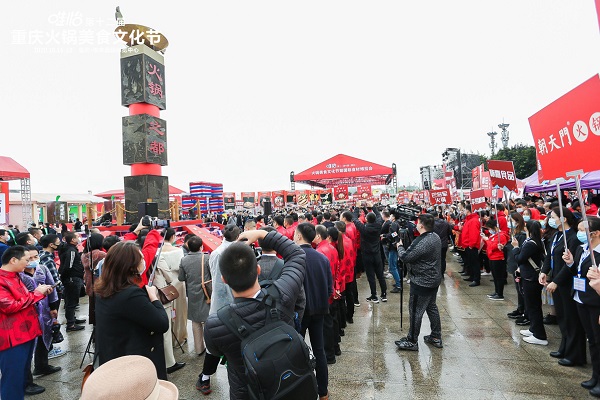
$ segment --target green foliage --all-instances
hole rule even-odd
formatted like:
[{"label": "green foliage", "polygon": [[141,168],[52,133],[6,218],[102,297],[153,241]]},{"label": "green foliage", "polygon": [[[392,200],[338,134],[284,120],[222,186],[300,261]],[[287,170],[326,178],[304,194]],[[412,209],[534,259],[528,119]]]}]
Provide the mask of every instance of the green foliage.
[{"label": "green foliage", "polygon": [[536,150],[534,146],[528,146],[521,144],[516,145],[500,150],[490,159],[495,160],[500,160],[513,161],[516,175],[518,179],[523,179],[529,176],[535,172],[537,168],[536,161]]}]

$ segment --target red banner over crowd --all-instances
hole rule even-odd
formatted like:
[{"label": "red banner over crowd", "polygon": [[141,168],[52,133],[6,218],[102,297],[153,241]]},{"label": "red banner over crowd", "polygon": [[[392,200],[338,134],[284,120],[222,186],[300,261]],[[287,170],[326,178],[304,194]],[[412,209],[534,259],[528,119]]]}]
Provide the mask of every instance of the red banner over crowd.
[{"label": "red banner over crowd", "polygon": [[479,190],[472,190],[470,193],[470,200],[472,209],[470,210],[473,212],[483,209],[485,209],[487,205],[486,200],[485,194],[485,190],[481,189]]},{"label": "red banner over crowd", "polygon": [[537,153],[538,169],[538,180],[554,180],[558,178],[567,178],[567,173],[583,169],[585,173],[598,169],[597,150],[600,146],[600,77],[596,75],[547,106],[529,118],[530,125]]},{"label": "red banner over crowd", "polygon": [[438,205],[442,204],[447,205],[452,204],[452,200],[451,196],[450,191],[449,189],[443,189],[439,190],[430,190],[429,193],[432,205]]},{"label": "red banner over crowd", "polygon": [[498,187],[504,189],[505,187],[510,190],[517,190],[517,179],[515,174],[513,162],[509,161],[490,160],[487,161],[492,187]]}]

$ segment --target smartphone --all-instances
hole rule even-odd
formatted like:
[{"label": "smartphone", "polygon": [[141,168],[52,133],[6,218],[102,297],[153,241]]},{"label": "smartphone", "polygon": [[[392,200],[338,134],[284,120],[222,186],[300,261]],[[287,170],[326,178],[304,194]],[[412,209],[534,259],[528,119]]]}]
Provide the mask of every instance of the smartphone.
[{"label": "smartphone", "polygon": [[61,281],[59,281],[57,282],[50,287],[55,288],[62,283],[61,282]]}]

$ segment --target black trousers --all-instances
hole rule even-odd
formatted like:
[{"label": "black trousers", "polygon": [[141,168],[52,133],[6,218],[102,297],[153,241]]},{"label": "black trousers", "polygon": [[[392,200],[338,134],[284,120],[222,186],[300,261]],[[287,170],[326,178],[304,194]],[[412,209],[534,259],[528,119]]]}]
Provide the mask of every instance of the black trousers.
[{"label": "black trousers", "polygon": [[381,258],[378,254],[363,253],[363,262],[365,269],[370,288],[371,296],[377,296],[375,276],[379,282],[380,287],[382,296],[387,294],[387,286],[385,278],[383,274],[383,264]]},{"label": "black trousers", "polygon": [[523,295],[525,303],[525,307],[527,311],[527,315],[531,322],[529,330],[532,332],[534,337],[541,340],[546,340],[547,336],[543,322],[543,316],[541,295],[542,287],[537,280],[529,281],[530,280],[521,279],[523,287]]},{"label": "black trousers", "polygon": [[409,332],[407,336],[412,343],[417,343],[422,323],[423,314],[426,312],[430,321],[431,331],[431,336],[435,338],[441,339],[441,322],[438,307],[437,309],[436,299],[438,288],[430,290],[425,293],[416,293],[414,289],[411,286],[409,301],[409,311],[410,323]]},{"label": "black trousers", "polygon": [[328,392],[328,369],[326,357],[324,349],[324,340],[323,336],[324,326],[324,315],[315,315],[309,316],[305,314],[302,321],[302,336],[304,337],[308,329],[312,349],[316,359],[316,376],[319,396],[325,396]]},{"label": "black trousers", "polygon": [[67,322],[67,326],[75,325],[75,309],[79,302],[80,293],[83,286],[83,278],[73,277],[67,279],[63,284],[65,289],[64,293],[65,315]]},{"label": "black trousers", "polygon": [[339,313],[338,305],[335,300],[329,307],[329,314],[324,316],[323,326],[324,346],[325,355],[327,360],[335,360],[335,350],[339,348],[339,344],[341,340],[339,333],[338,313]]},{"label": "black trousers", "polygon": [[585,331],[579,317],[576,304],[571,295],[571,284],[558,286],[553,295],[557,321],[561,332],[561,342],[558,351],[567,359],[577,364],[585,364],[586,360]]},{"label": "black trousers", "polygon": [[[36,342],[34,353],[34,369],[41,370],[48,368],[48,350],[45,345],[41,336],[39,336]],[[52,349],[52,344],[51,347]]]},{"label": "black trousers", "polygon": [[491,272],[494,280],[495,293],[501,297],[505,296],[503,295],[504,287],[504,283],[507,279],[506,260],[489,260]]},{"label": "black trousers", "polygon": [[220,357],[215,356],[207,352],[206,351],[203,365],[203,369],[200,375],[200,376],[203,374],[209,376],[215,374],[219,365]]},{"label": "black trousers", "polygon": [[515,279],[515,286],[517,294],[517,298],[518,302],[517,306],[517,310],[526,315],[525,303],[523,294],[523,290],[522,285],[520,281],[518,283]]},{"label": "black trousers", "polygon": [[594,307],[578,303],[576,305],[578,311],[579,317],[585,331],[588,341],[592,366],[592,378],[600,379],[600,325],[598,324],[600,315],[600,307]]},{"label": "black trousers", "polygon": [[464,253],[465,261],[465,270],[470,272],[470,278],[475,282],[479,283],[481,276],[479,254],[478,249],[472,248],[466,248]]},{"label": "black trousers", "polygon": [[446,256],[448,248],[449,247],[442,247],[441,250],[441,271],[442,275],[444,275],[446,270]]}]

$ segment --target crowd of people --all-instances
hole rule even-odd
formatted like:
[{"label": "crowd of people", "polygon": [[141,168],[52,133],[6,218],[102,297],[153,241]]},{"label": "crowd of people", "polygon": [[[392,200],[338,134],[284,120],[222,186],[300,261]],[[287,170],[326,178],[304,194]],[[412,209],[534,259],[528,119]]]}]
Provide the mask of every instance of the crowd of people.
[{"label": "crowd of people", "polygon": [[[511,275],[517,294],[517,309],[507,314],[520,326],[524,342],[536,345],[549,345],[544,324],[552,322],[542,312],[542,304],[550,304],[562,338],[550,355],[562,366],[584,365],[587,359],[586,338],[592,365],[591,379],[580,384],[600,398],[600,273],[595,267],[600,261],[600,221],[597,208],[576,200],[528,197],[507,203],[490,203],[475,212],[468,200],[449,205],[410,204],[407,208],[391,207],[360,201],[353,205],[280,210],[266,216],[243,213],[216,214],[205,218],[219,224],[222,243],[214,252],[204,252],[202,239],[190,233],[183,238],[174,228],[152,229],[141,220],[123,236],[104,236],[93,227],[82,243],[81,233],[59,230],[48,224],[21,233],[14,227],[0,228],[0,313],[4,322],[0,332],[1,399],[18,399],[45,391],[33,379],[60,371],[48,361],[67,352],[56,345],[63,340],[57,313],[62,302],[65,314],[65,333],[80,331],[87,320],[76,316],[82,290],[89,298],[89,323],[94,326],[95,349],[89,384],[104,367],[125,356],[140,355],[153,363],[156,387],[187,364],[177,361],[175,349],[188,340],[187,321],[191,321],[194,352],[205,359],[195,385],[204,396],[212,393],[210,378],[226,361],[231,399],[247,399],[256,388],[250,381],[243,353],[244,336],[233,331],[229,319],[245,323],[243,330],[254,331],[266,327],[265,309],[273,297],[279,319],[294,329],[302,339],[308,334],[314,358],[315,397],[329,399],[328,367],[343,356],[343,339],[361,299],[374,305],[387,302],[389,293],[402,293],[404,281],[409,285],[408,309],[410,326],[407,335],[395,342],[400,351],[418,351],[423,314],[427,313],[432,330],[422,340],[435,348],[443,348],[442,327],[436,301],[440,284],[446,275],[446,259],[450,247],[470,288],[481,285],[482,276],[492,276],[495,292],[488,294],[489,301],[505,301],[504,291]],[[365,273],[370,292],[359,297],[357,281]],[[581,214],[587,213],[589,240]],[[225,308],[232,318],[223,317]],[[27,329],[12,329],[16,324]]]}]

